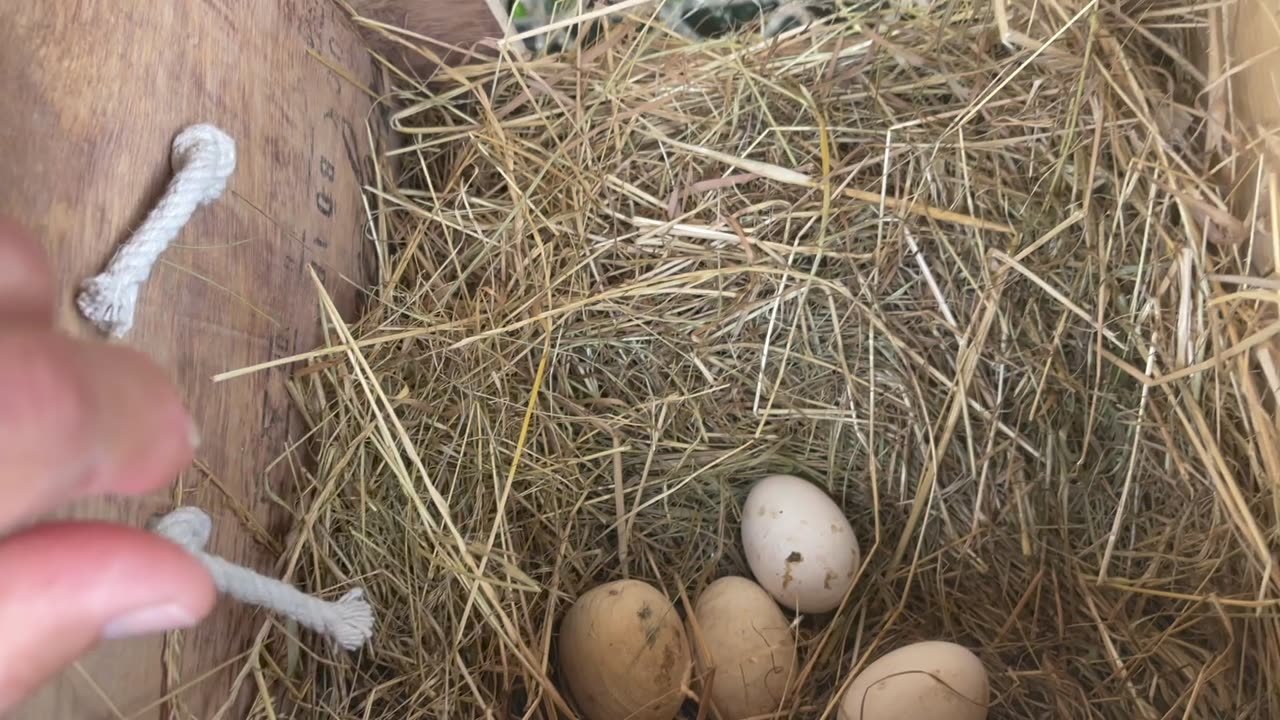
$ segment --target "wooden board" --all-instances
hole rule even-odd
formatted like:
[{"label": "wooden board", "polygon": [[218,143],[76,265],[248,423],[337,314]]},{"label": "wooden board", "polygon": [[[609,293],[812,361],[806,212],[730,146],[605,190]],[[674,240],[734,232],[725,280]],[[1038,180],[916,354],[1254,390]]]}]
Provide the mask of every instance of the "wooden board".
[{"label": "wooden board", "polygon": [[[221,201],[200,210],[156,269],[144,292],[135,329],[125,341],[144,349],[173,374],[202,427],[201,463],[263,524],[273,523],[266,487],[284,484],[285,467],[265,472],[297,425],[282,383],[283,369],[215,385],[210,376],[310,348],[317,338],[319,312],[306,268],[313,263],[349,315],[371,251],[360,235],[364,218],[357,172],[368,160],[369,98],[308,53],[308,48],[344,68],[365,87],[376,87],[373,69],[358,38],[330,0],[223,0],[95,2],[73,0],[50,3],[5,2],[0,9],[0,189],[0,212],[17,218],[44,238],[63,282],[62,324],[74,333],[89,334],[72,303],[74,286],[103,267],[113,251],[152,206],[169,177],[170,140],[187,124],[217,123],[237,141],[239,164]],[[16,712],[16,718],[95,720],[122,716],[149,720],[169,715],[153,703],[168,690],[161,668],[162,638],[108,644]],[[192,680],[244,652],[263,617],[224,601],[202,628],[185,636],[184,679]],[[218,554],[271,572],[273,559],[254,543],[203,474],[193,471],[182,482],[197,489],[187,500],[210,509],[216,521],[211,548]],[[163,495],[135,501],[99,501],[74,508],[74,514],[141,525],[150,514],[168,508],[169,498]],[[210,718],[227,693],[234,667],[221,669],[183,695],[195,718]]]},{"label": "wooden board", "polygon": [[1240,113],[1246,125],[1256,129],[1267,129],[1273,132],[1280,123],[1280,27],[1280,0],[1237,0],[1230,24],[1229,56],[1233,66],[1239,69],[1233,76],[1235,110]]},{"label": "wooden board", "polygon": [[[1280,0],[1239,0],[1223,15],[1230,20],[1224,24],[1227,30],[1226,57],[1232,70],[1230,101],[1236,120],[1245,128],[1247,147],[1241,147],[1241,156],[1227,180],[1237,217],[1249,218],[1259,197],[1268,199],[1275,190],[1272,185],[1280,182],[1280,77]],[[1277,259],[1268,243],[1257,243],[1254,248],[1255,272],[1275,272]],[[1269,231],[1280,218],[1272,218],[1265,225]]]},{"label": "wooden board", "polygon": [[[1207,134],[1214,139],[1213,149],[1233,155],[1219,167],[1216,178],[1234,216],[1245,223],[1260,218],[1263,229],[1271,230],[1280,219],[1270,219],[1269,199],[1275,186],[1280,187],[1280,45],[1280,0],[1233,0],[1225,5],[1206,9],[1208,23],[1192,34],[1192,59],[1208,79],[1208,88],[1200,99],[1210,120],[1210,128],[1223,127],[1242,132],[1228,148],[1216,130]],[[1252,274],[1266,275],[1276,271],[1276,260],[1270,242],[1252,243]]]},{"label": "wooden board", "polygon": [[[447,64],[467,63],[468,57],[492,55],[492,46],[483,40],[503,38],[503,31],[495,16],[505,17],[506,0],[472,0],[468,3],[443,4],[449,0],[346,0],[360,17],[407,31],[428,40],[425,46]],[[399,68],[406,68],[422,77],[429,77],[436,69],[434,63],[422,54],[399,43],[399,34],[387,35],[370,30],[364,35],[372,50],[387,58]]]}]

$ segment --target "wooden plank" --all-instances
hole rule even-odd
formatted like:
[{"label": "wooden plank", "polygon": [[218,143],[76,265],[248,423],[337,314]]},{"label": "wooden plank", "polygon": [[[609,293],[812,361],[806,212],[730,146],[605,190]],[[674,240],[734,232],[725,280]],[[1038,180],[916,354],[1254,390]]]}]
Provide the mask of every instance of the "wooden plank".
[{"label": "wooden plank", "polygon": [[[204,440],[199,459],[258,520],[278,532],[266,487],[285,491],[286,467],[265,472],[297,425],[283,389],[284,369],[216,385],[209,380],[216,373],[291,354],[316,342],[319,315],[306,267],[314,263],[342,308],[353,309],[372,252],[360,234],[364,218],[357,172],[367,159],[366,129],[371,100],[308,54],[308,48],[344,67],[365,86],[376,87],[374,71],[355,32],[328,0],[236,0],[92,2],[72,0],[53,3],[4,3],[0,15],[0,150],[0,212],[17,218],[45,239],[62,281],[61,322],[71,333],[90,334],[72,305],[74,286],[103,267],[113,251],[152,206],[170,176],[168,156],[173,135],[192,122],[211,122],[224,128],[238,143],[239,164],[221,201],[200,210],[156,269],[142,297],[135,329],[127,339],[171,371],[200,423]],[[17,711],[16,718],[90,720],[125,717],[160,718],[163,707],[148,708],[167,691],[161,665],[162,639],[109,643]],[[189,681],[245,651],[263,616],[223,601],[208,622],[185,637],[184,676]],[[188,498],[215,516],[213,551],[270,572],[274,559],[254,544],[205,478],[192,471],[182,481],[199,489]],[[170,502],[162,495],[135,501],[98,501],[77,506],[72,513],[139,525]],[[209,718],[226,696],[234,667],[217,672],[183,696],[194,717]]]},{"label": "wooden plank", "polygon": [[[469,57],[492,55],[492,46],[481,41],[502,38],[503,32],[495,16],[495,12],[505,17],[506,0],[471,0],[467,3],[443,4],[449,0],[346,0],[355,13],[363,18],[388,25],[428,39],[425,46],[445,63],[454,65],[467,62]],[[436,69],[435,65],[421,53],[407,47],[398,40],[405,39],[399,33],[385,34],[369,28],[363,35],[371,49],[401,68],[408,68],[421,77],[429,77]]]},{"label": "wooden plank", "polygon": [[[1229,148],[1214,146],[1208,150],[1233,153],[1230,161],[1221,163],[1215,177],[1232,213],[1243,222],[1252,222],[1256,208],[1264,230],[1273,228],[1269,205],[1280,162],[1280,67],[1280,0],[1234,0],[1220,7],[1206,9],[1208,24],[1191,33],[1191,58],[1208,79],[1209,87],[1198,99],[1210,117],[1208,137],[1220,139],[1222,129],[1242,133]],[[1276,271],[1276,259],[1270,243],[1255,242],[1251,244],[1252,274],[1266,275]]]},{"label": "wooden plank", "polygon": [[[1233,112],[1246,133],[1226,185],[1237,217],[1249,219],[1256,203],[1260,203],[1264,229],[1271,230],[1280,219],[1271,217],[1271,202],[1280,169],[1280,0],[1237,0],[1227,26],[1230,30],[1226,44],[1227,57],[1232,71],[1230,98]],[[1254,243],[1253,248],[1254,273],[1275,272],[1277,259],[1269,243]]]}]

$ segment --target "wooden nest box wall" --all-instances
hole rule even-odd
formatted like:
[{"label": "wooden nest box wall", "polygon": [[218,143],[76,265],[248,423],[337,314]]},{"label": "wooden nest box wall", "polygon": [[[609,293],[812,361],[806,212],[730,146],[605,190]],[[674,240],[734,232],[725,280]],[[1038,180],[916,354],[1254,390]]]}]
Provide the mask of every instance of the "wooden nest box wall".
[{"label": "wooden nest box wall", "polygon": [[[266,541],[282,527],[270,494],[289,495],[289,462],[274,463],[301,427],[283,383],[287,367],[217,384],[214,375],[314,348],[321,326],[312,269],[347,317],[354,312],[373,258],[361,194],[381,124],[373,96],[385,85],[363,39],[340,5],[329,0],[146,2],[7,4],[0,12],[0,94],[5,100],[0,123],[0,214],[19,220],[45,242],[60,280],[60,324],[83,338],[96,332],[76,312],[73,293],[80,281],[99,272],[158,199],[170,177],[169,146],[180,129],[201,121],[218,125],[236,140],[238,166],[222,199],[195,215],[145,284],[136,325],[125,341],[147,353],[172,374],[199,424],[204,440],[196,465],[178,481],[185,501],[207,508],[215,520],[211,552],[259,568],[271,568],[279,552]],[[162,698],[172,693],[162,668],[179,665],[185,678],[208,677],[182,696],[192,717],[215,716],[238,669],[226,663],[242,653],[261,622],[236,602],[220,602],[215,614],[174,648],[155,638],[110,643],[48,686],[17,711],[16,718],[170,718]],[[420,6],[442,20],[428,29],[443,41],[465,43],[497,31],[485,0],[442,4],[426,0]],[[175,498],[164,495],[138,499],[83,502],[67,514],[142,526],[150,515],[170,509]]]}]

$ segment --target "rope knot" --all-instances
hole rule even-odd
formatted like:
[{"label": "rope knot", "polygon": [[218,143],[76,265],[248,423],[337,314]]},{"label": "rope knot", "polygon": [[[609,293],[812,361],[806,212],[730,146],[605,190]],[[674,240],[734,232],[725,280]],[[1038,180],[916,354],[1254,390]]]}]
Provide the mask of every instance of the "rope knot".
[{"label": "rope knot", "polygon": [[197,188],[199,204],[203,206],[219,198],[225,190],[226,184],[236,165],[236,147],[233,139],[219,128],[209,124],[197,124],[184,129],[174,140],[171,152],[171,167],[175,173],[181,173],[189,167],[208,168],[203,173],[209,180]]},{"label": "rope knot", "polygon": [[204,511],[193,507],[181,507],[154,520],[150,525],[151,531],[181,546],[191,552],[203,551],[211,536],[212,520]]}]

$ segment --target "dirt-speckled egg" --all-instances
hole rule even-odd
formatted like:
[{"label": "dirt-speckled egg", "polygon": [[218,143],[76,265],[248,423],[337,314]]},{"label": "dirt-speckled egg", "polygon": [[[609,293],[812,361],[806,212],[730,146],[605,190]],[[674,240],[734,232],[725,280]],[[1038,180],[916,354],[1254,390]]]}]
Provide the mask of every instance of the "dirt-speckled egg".
[{"label": "dirt-speckled egg", "polygon": [[714,676],[710,681],[710,700],[719,720],[739,720],[776,713],[784,701],[790,699],[787,691],[796,674],[796,641],[789,622],[772,597],[761,587],[747,578],[731,576],[715,580],[697,598],[694,609],[698,632],[689,634],[695,639],[695,663],[700,677],[706,678],[714,668]]},{"label": "dirt-speckled egg", "polygon": [[842,699],[839,715],[842,720],[986,720],[989,700],[989,686],[987,674],[979,659],[966,648],[949,642],[932,641],[912,644],[892,651],[873,662],[856,677]]},{"label": "dirt-speckled egg", "polygon": [[664,594],[649,584],[634,580],[621,580],[600,585],[583,594],[566,613],[560,628],[558,654],[561,674],[573,699],[587,720],[672,720],[682,706],[692,667],[691,654],[683,623],[676,610]]},{"label": "dirt-speckled egg", "polygon": [[743,507],[742,538],[747,561],[756,579],[779,603],[798,611],[808,613],[829,612],[837,607],[852,583],[861,561],[858,543],[848,519],[832,499],[818,486],[792,475],[772,475],[761,480],[752,488]]}]

